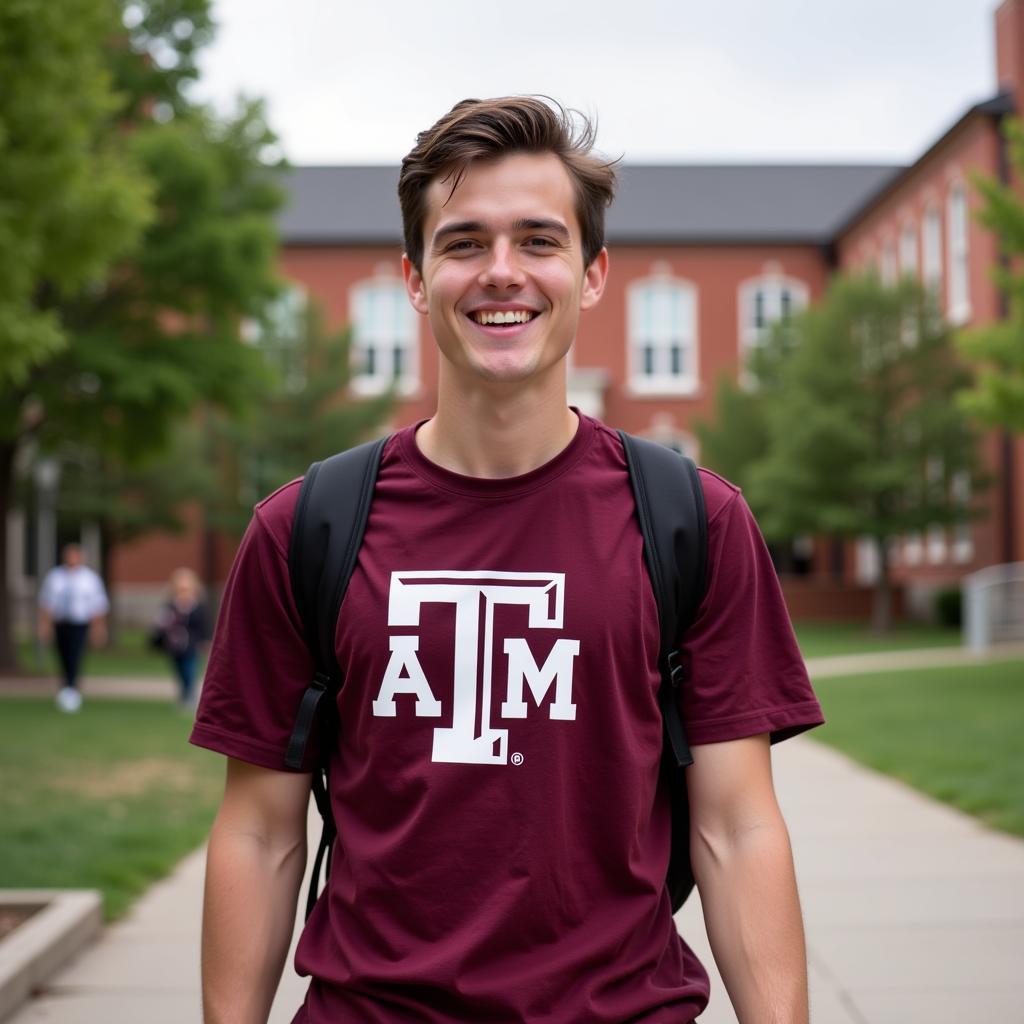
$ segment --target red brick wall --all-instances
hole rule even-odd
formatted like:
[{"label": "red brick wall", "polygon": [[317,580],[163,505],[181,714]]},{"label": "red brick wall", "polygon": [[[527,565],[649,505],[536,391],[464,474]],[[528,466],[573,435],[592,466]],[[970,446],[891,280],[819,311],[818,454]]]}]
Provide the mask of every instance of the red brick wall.
[{"label": "red brick wall", "polygon": [[[917,260],[919,274],[922,266],[921,229],[927,208],[934,203],[941,215],[942,265],[941,309],[946,310],[949,281],[946,207],[950,186],[957,181],[966,184],[970,216],[968,230],[970,317],[965,327],[993,322],[1000,316],[1000,297],[992,278],[999,259],[997,238],[972,216],[982,203],[971,182],[972,173],[998,179],[999,140],[997,123],[990,117],[977,116],[928,155],[902,183],[837,241],[840,267],[844,270],[860,269],[871,263],[879,268],[884,244],[890,238],[898,245],[902,225],[909,220],[915,224],[918,247]],[[1003,560],[1004,492],[1005,482],[1001,472],[1001,438],[993,433],[983,438],[979,457],[994,479],[994,486],[977,500],[987,507],[987,514],[973,524],[974,556],[969,564],[946,562],[937,566],[895,567],[894,577],[930,586],[942,585],[975,569]],[[1024,481],[1018,472],[1015,526],[1019,553],[1024,531]],[[1024,11],[1024,0],[1014,0],[1012,18],[1018,18],[1017,7]],[[1018,465],[1024,463],[1020,442],[1016,443]],[[1017,29],[1024,28],[1024,21],[1011,22]]]}]

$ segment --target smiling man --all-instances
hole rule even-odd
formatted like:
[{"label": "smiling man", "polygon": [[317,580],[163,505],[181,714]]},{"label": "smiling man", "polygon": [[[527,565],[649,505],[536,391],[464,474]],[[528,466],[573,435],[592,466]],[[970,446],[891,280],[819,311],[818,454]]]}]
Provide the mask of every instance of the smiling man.
[{"label": "smiling man", "polygon": [[[708,1003],[707,974],[675,928],[665,881],[672,807],[662,773],[658,611],[647,574],[622,444],[617,432],[567,406],[566,361],[582,315],[598,305],[608,274],[603,215],[614,194],[614,170],[591,152],[591,126],[538,98],[463,101],[425,133],[403,163],[399,189],[405,233],[404,271],[410,302],[427,319],[440,353],[437,414],[397,433],[384,446],[367,529],[337,623],[334,650],[345,681],[336,701],[338,731],[326,739],[331,801],[338,828],[332,872],[300,939],[295,964],[312,981],[295,1023],[690,1024]],[[807,1020],[805,949],[789,841],[772,789],[769,745],[821,722],[765,547],[737,488],[701,470],[709,526],[706,595],[681,647],[691,669],[679,707],[695,760],[687,771],[692,833],[691,855],[716,959],[743,1024],[800,1024]],[[283,770],[288,739],[313,668],[289,586],[287,551],[298,491],[296,480],[258,505],[229,579],[192,741],[228,755],[227,786],[209,845],[203,943],[204,1008],[208,1024],[265,1022],[286,954],[304,862],[310,774]]]}]

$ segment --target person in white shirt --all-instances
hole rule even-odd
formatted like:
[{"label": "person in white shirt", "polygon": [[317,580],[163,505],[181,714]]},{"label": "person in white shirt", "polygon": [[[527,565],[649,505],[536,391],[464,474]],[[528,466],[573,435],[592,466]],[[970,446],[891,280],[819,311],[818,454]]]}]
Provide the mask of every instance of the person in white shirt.
[{"label": "person in white shirt", "polygon": [[109,610],[109,602],[101,577],[85,564],[81,546],[69,543],[62,551],[62,563],[49,571],[44,579],[39,598],[38,635],[42,643],[55,643],[65,682],[57,696],[57,707],[64,711],[73,712],[80,708],[82,702],[78,681],[83,655],[90,632],[93,644],[104,645],[107,639],[106,616]]}]

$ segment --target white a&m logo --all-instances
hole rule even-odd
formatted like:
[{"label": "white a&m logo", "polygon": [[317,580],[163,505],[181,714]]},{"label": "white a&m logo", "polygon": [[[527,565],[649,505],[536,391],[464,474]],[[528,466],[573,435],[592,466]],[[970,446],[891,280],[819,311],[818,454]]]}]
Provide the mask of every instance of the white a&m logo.
[{"label": "white a&m logo", "polygon": [[[508,730],[492,728],[492,678],[495,605],[526,605],[530,629],[561,629],[564,620],[564,573],[420,571],[391,573],[388,627],[418,627],[423,604],[453,604],[455,624],[453,693],[454,703],[452,727],[434,729],[432,761],[504,765],[508,762]],[[547,707],[549,719],[575,720],[577,707],[572,701],[573,664],[579,652],[579,640],[557,639],[543,664],[538,666],[525,638],[506,638],[502,649],[508,660],[505,697],[500,706],[501,719],[524,719],[528,715],[526,688],[538,709],[553,686],[555,695]],[[393,635],[389,637],[391,656],[372,709],[375,717],[397,716],[396,694],[414,694],[416,717],[441,717],[443,707],[434,694],[418,659],[419,635]]]}]

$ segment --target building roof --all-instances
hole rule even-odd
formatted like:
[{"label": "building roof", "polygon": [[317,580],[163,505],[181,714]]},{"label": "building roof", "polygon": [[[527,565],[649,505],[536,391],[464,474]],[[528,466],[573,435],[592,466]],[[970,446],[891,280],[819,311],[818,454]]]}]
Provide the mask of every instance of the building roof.
[{"label": "building roof", "polygon": [[843,234],[864,218],[881,202],[898,188],[905,180],[910,179],[922,164],[935,153],[951,138],[977,117],[984,117],[998,121],[1003,116],[1014,113],[1016,108],[1013,94],[1008,91],[1003,91],[991,98],[973,105],[948,129],[912,164],[908,165],[897,172],[861,206],[852,210],[849,217],[836,232],[837,236]]},{"label": "building roof", "polygon": [[[831,243],[841,226],[903,170],[896,165],[626,165],[620,168],[620,185],[606,222],[608,240],[613,243],[652,244]],[[398,166],[322,166],[294,168],[287,180],[291,198],[281,218],[282,237],[286,244],[400,244],[401,226],[397,195]]]}]

